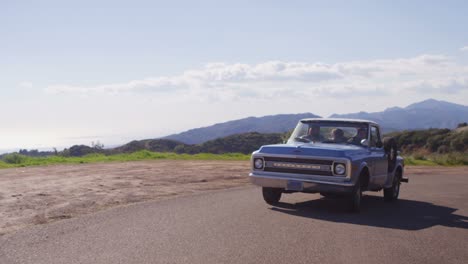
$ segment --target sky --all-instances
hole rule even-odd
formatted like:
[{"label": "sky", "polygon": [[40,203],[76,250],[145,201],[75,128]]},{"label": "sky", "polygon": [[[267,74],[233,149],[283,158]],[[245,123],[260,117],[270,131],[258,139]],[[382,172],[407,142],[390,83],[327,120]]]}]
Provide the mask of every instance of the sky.
[{"label": "sky", "polygon": [[250,116],[309,112],[325,117],[334,113],[373,112],[396,106],[402,107],[430,98],[468,105],[468,1],[148,1],[46,1],[0,0],[0,151],[28,148],[61,148],[98,141],[107,146],[122,144],[134,139],[155,138],[187,130]]}]

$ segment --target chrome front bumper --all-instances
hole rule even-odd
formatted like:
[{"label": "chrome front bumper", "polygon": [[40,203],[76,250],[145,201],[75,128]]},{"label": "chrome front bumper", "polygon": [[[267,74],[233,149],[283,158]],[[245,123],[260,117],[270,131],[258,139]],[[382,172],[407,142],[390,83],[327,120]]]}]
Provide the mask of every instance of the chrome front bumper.
[{"label": "chrome front bumper", "polygon": [[354,187],[354,183],[350,182],[336,180],[334,181],[327,181],[315,179],[307,179],[295,177],[275,175],[268,175],[261,173],[256,173],[254,172],[249,174],[250,181],[254,184],[263,187],[281,188],[287,190],[288,182],[293,181],[298,182],[302,182],[303,189],[302,192],[310,192],[314,193],[318,192],[329,193],[349,193],[353,191]]}]

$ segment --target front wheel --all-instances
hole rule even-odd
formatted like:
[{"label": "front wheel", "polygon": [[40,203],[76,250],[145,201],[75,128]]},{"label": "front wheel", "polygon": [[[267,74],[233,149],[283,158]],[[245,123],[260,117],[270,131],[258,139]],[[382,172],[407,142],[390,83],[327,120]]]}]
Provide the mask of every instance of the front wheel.
[{"label": "front wheel", "polygon": [[393,181],[392,186],[389,188],[384,189],[384,200],[388,202],[395,201],[398,199],[400,188],[401,181],[400,180],[400,176],[399,174],[395,174]]},{"label": "front wheel", "polygon": [[351,212],[355,212],[356,213],[360,211],[362,195],[362,191],[360,182],[359,180],[356,184],[355,188],[351,196],[350,203],[350,208]]},{"label": "front wheel", "polygon": [[263,197],[266,203],[270,205],[274,205],[278,204],[282,194],[282,189],[278,188],[262,187],[262,191]]}]

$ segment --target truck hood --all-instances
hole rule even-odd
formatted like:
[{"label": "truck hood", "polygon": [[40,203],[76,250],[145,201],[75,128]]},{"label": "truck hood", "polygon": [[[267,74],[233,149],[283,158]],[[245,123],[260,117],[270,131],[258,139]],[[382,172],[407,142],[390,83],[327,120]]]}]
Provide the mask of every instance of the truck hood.
[{"label": "truck hood", "polygon": [[317,143],[313,144],[303,143],[298,143],[294,144],[284,144],[266,145],[261,147],[256,153],[265,154],[288,155],[302,156],[331,157],[336,157],[351,158],[355,155],[359,155],[368,152],[368,149],[363,147],[352,145],[335,144],[325,143]]}]

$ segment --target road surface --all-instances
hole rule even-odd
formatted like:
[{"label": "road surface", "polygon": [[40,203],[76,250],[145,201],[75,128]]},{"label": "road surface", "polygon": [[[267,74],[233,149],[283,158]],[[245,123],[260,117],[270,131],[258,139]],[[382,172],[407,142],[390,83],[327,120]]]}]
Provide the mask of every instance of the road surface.
[{"label": "road surface", "polygon": [[112,209],[76,218],[28,228],[0,237],[0,264],[19,263],[210,263],[462,263],[468,263],[468,173],[462,171],[445,175],[428,173],[409,175],[410,183],[402,186],[400,201],[396,203],[384,203],[381,193],[366,193],[362,204],[363,208],[360,214],[350,214],[342,200],[325,199],[316,194],[297,194],[285,195],[280,206],[272,207],[263,202],[259,188],[253,186],[182,197],[164,201],[146,202]]}]

